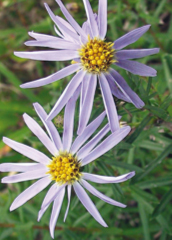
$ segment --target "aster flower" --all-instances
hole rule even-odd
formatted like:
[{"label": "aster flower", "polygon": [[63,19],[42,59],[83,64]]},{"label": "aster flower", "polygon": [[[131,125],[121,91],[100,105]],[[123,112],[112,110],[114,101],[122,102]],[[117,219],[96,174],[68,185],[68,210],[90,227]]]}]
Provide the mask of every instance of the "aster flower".
[{"label": "aster flower", "polygon": [[117,144],[131,131],[129,126],[123,127],[112,133],[100,143],[101,140],[110,130],[109,124],[105,125],[91,140],[87,141],[90,137],[101,124],[106,114],[104,112],[101,114],[87,126],[81,135],[77,136],[72,144],[73,135],[74,115],[76,96],[70,99],[65,108],[64,125],[63,137],[61,139],[57,130],[51,121],[46,121],[47,115],[43,108],[37,103],[33,104],[37,113],[47,130],[49,137],[35,120],[25,113],[23,116],[24,120],[29,129],[31,130],[49,151],[53,159],[51,159],[43,153],[33,148],[4,137],[3,139],[4,143],[23,155],[36,162],[37,163],[4,163],[0,164],[0,172],[7,172],[21,172],[12,176],[7,176],[2,179],[2,183],[13,183],[37,179],[39,179],[17,197],[12,204],[10,208],[10,211],[14,210],[25,203],[51,184],[51,185],[44,199],[38,215],[38,222],[51,203],[53,202],[53,206],[49,224],[51,236],[54,237],[54,231],[57,219],[59,215],[66,189],[67,187],[68,199],[68,204],[64,219],[65,222],[69,208],[72,188],[81,202],[87,210],[102,226],[107,227],[107,225],[91,200],[85,191],[84,188],[94,195],[106,202],[113,205],[123,208],[127,206],[106,196],[97,190],[86,181],[104,184],[111,183],[119,183],[127,180],[134,176],[134,171],[117,177],[101,176],[80,171],[82,167],[93,161],[115,146]]},{"label": "aster flower", "polygon": [[36,39],[25,43],[28,46],[48,47],[55,49],[50,51],[16,52],[15,55],[24,58],[46,61],[62,61],[73,60],[71,65],[66,67],[59,71],[45,78],[21,85],[22,88],[30,88],[39,87],[53,82],[63,78],[75,72],[77,72],[68,85],[48,116],[49,121],[58,114],[74,93],[81,83],[80,112],[80,116],[78,130],[78,134],[81,134],[88,122],[90,116],[98,79],[101,91],[111,130],[113,132],[119,128],[119,124],[115,121],[117,114],[112,94],[125,101],[133,103],[138,108],[142,108],[145,104],[128,85],[121,75],[110,66],[114,64],[134,74],[142,76],[156,76],[156,71],[152,68],[138,62],[134,62],[128,59],[135,59],[154,54],[159,52],[159,48],[147,49],[125,50],[120,50],[138,40],[151,26],[148,25],[138,28],[130,32],[113,42],[105,42],[105,37],[107,30],[107,0],[99,0],[98,15],[93,13],[89,0],[83,0],[88,20],[83,24],[82,29],[70,14],[60,0],[56,0],[67,21],[58,16],[55,16],[46,3],[45,6],[51,18],[55,24],[55,30],[58,36],[57,37],[31,32],[28,34]]}]

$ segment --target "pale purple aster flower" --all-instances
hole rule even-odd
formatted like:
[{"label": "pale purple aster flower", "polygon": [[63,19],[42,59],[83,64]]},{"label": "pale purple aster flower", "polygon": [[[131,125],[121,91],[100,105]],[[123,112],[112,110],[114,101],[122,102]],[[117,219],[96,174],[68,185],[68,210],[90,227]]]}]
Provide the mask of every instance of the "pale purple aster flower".
[{"label": "pale purple aster flower", "polygon": [[89,138],[101,124],[106,114],[104,112],[100,115],[86,127],[82,134],[76,137],[72,144],[73,136],[74,114],[76,100],[76,96],[70,99],[67,104],[65,110],[63,135],[61,139],[57,130],[51,121],[46,121],[47,115],[43,108],[37,103],[33,104],[37,113],[44,125],[48,133],[48,136],[36,121],[28,115],[24,113],[23,117],[26,124],[30,129],[49,151],[52,158],[50,158],[43,153],[33,148],[4,137],[3,142],[16,151],[36,162],[37,163],[4,163],[0,164],[0,172],[7,172],[14,171],[20,173],[14,175],[5,177],[2,179],[2,183],[14,183],[37,179],[39,179],[17,197],[12,204],[10,208],[10,211],[14,210],[22,205],[32,198],[52,183],[44,199],[38,215],[38,222],[52,202],[53,206],[49,226],[52,239],[54,236],[54,231],[57,219],[59,215],[65,193],[66,190],[68,194],[68,204],[64,219],[65,222],[69,208],[72,188],[81,202],[87,210],[102,226],[107,227],[107,225],[101,216],[94,204],[89,197],[84,189],[84,188],[94,195],[106,202],[113,205],[123,208],[127,206],[106,196],[97,190],[86,181],[104,184],[111,183],[119,183],[127,180],[134,176],[136,172],[132,172],[117,177],[109,176],[101,176],[80,171],[82,167],[90,163],[118,144],[130,131],[130,127],[128,126],[120,128],[116,131],[108,136],[100,143],[99,143],[106,135],[110,130],[109,124],[105,125],[91,140]]},{"label": "pale purple aster flower", "polygon": [[46,61],[61,61],[74,60],[72,64],[49,76],[32,82],[20,85],[23,88],[30,88],[39,87],[53,82],[63,78],[75,72],[77,72],[68,85],[48,116],[49,121],[58,114],[68,101],[81,83],[80,114],[78,130],[78,134],[82,133],[88,122],[91,113],[97,82],[99,83],[105,107],[111,130],[113,132],[119,128],[119,124],[115,120],[117,117],[116,109],[112,94],[125,101],[133,103],[138,108],[142,108],[145,104],[138,96],[128,85],[121,75],[110,66],[114,64],[134,74],[142,76],[156,76],[156,71],[152,68],[138,62],[134,62],[128,59],[135,59],[154,54],[159,52],[159,48],[147,49],[125,50],[120,50],[138,40],[151,26],[148,25],[138,28],[117,39],[114,43],[104,41],[107,30],[107,0],[99,0],[98,15],[93,13],[89,0],[83,0],[88,20],[80,27],[64,6],[61,0],[56,0],[67,21],[58,16],[55,16],[46,3],[45,6],[51,18],[55,24],[55,30],[58,36],[57,37],[31,32],[28,34],[35,39],[24,43],[28,46],[51,47],[55,50],[47,51],[23,52],[15,52],[15,55],[24,58]]}]

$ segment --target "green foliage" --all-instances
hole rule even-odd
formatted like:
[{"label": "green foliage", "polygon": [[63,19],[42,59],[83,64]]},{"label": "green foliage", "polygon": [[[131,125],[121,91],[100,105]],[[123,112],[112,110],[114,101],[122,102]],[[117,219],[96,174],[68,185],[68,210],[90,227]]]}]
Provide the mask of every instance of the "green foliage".
[{"label": "green foliage", "polygon": [[[112,41],[134,28],[148,24],[152,25],[151,29],[129,48],[147,48],[160,47],[160,53],[140,60],[142,62],[157,69],[158,75],[154,78],[140,78],[127,73],[123,70],[118,69],[132,88],[147,103],[143,109],[139,110],[130,104],[115,99],[119,113],[132,129],[130,135],[121,143],[88,167],[90,172],[98,172],[103,175],[117,175],[136,170],[136,175],[130,182],[108,185],[96,185],[97,189],[109,196],[128,205],[127,209],[120,209],[105,203],[93,196],[92,198],[109,227],[105,229],[99,225],[86,211],[73,193],[72,202],[66,223],[62,222],[67,204],[67,198],[65,198],[55,234],[55,239],[110,240],[148,240],[152,239],[167,240],[172,239],[171,223],[172,215],[171,203],[172,199],[172,174],[172,133],[172,108],[171,104],[172,84],[172,21],[169,16],[172,12],[171,1],[163,0],[150,1],[146,0],[134,0],[120,1],[108,0],[108,30],[107,39]],[[24,46],[23,42],[29,39],[27,31],[33,31],[49,34],[55,34],[52,23],[43,6],[43,1],[4,0],[0,2],[0,87],[0,127],[1,137],[4,135],[17,141],[26,143],[44,151],[42,145],[32,136],[30,131],[24,124],[21,116],[25,112],[37,119],[36,115],[31,104],[37,101],[43,105],[48,113],[72,76],[54,83],[38,89],[20,89],[19,84],[47,76],[65,65],[61,63],[40,62],[17,58],[13,55],[14,51],[37,49]],[[31,184],[31,181],[22,183],[9,185],[0,184],[0,239],[21,240],[25,238],[31,240],[51,240],[48,227],[51,209],[49,208],[39,223],[37,223],[37,215],[46,192],[46,190],[15,211],[10,213],[9,208],[15,197]],[[1,162],[28,162],[26,158],[11,150],[0,141],[0,150]],[[86,18],[83,5],[81,0],[74,0],[79,9],[71,9],[72,14],[81,25]],[[91,118],[95,118],[104,108],[99,90],[96,91],[95,106]],[[47,1],[56,14],[62,15],[54,0]],[[63,128],[62,121],[56,118],[54,122],[61,134]],[[97,11],[97,1],[91,0],[92,7]],[[65,4],[72,2],[69,0],[63,0]],[[63,111],[59,116],[63,117]],[[1,177],[6,174],[0,173]],[[76,118],[75,129],[77,124]]]}]

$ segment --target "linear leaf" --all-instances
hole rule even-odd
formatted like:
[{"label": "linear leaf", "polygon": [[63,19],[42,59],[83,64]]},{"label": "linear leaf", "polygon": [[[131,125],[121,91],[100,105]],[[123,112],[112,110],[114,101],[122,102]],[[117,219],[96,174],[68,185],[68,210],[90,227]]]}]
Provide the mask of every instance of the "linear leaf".
[{"label": "linear leaf", "polygon": [[159,205],[157,205],[157,206],[154,210],[152,216],[152,217],[156,217],[161,213],[163,212],[167,204],[171,201],[172,197],[172,187],[163,197]]},{"label": "linear leaf", "polygon": [[131,181],[131,184],[133,184],[137,182],[147,175],[148,174],[160,164],[161,164],[164,159],[172,152],[172,144],[171,144],[167,147],[166,147],[164,151],[153,161],[145,167],[144,172],[140,174],[135,176]]}]

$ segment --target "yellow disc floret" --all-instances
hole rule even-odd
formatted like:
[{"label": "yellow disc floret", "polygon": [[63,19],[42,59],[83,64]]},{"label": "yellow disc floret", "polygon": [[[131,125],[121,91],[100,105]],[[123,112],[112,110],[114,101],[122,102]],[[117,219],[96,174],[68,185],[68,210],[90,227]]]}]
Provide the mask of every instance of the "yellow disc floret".
[{"label": "yellow disc floret", "polygon": [[53,157],[51,163],[47,166],[49,169],[50,170],[46,173],[49,174],[50,174],[52,180],[53,180],[59,183],[60,184],[68,183],[69,184],[73,184],[74,182],[79,180],[81,176],[80,169],[80,164],[77,159],[77,157],[74,157],[71,153],[63,152],[58,155],[59,156]]},{"label": "yellow disc floret", "polygon": [[92,39],[91,40],[89,36],[88,41],[79,51],[79,53],[81,57],[81,62],[83,66],[84,69],[90,73],[96,74],[100,74],[102,72],[107,72],[110,66],[113,62],[117,62],[114,59],[114,54],[115,50],[112,47],[114,44],[110,42],[104,42],[104,41],[97,38]]}]

